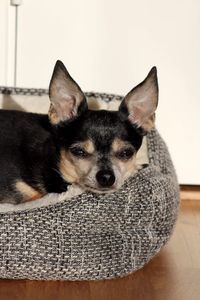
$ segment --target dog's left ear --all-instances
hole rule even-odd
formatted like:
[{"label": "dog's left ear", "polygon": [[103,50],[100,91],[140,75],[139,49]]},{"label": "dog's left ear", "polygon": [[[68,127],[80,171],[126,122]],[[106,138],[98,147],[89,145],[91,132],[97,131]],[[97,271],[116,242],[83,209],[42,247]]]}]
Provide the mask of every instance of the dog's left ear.
[{"label": "dog's left ear", "polygon": [[70,121],[78,116],[87,109],[87,104],[85,96],[81,89],[78,85],[72,78],[62,62],[58,60],[55,65],[49,88],[49,95],[51,103],[48,115],[49,115],[50,122],[54,125],[56,125],[63,121]]},{"label": "dog's left ear", "polygon": [[121,104],[119,108],[120,113],[132,123],[139,127],[143,128],[143,130],[147,132],[151,130],[154,126],[155,111],[157,107],[158,101],[158,90],[157,71],[156,67],[153,67],[143,82],[142,82],[134,88],[126,95]]}]

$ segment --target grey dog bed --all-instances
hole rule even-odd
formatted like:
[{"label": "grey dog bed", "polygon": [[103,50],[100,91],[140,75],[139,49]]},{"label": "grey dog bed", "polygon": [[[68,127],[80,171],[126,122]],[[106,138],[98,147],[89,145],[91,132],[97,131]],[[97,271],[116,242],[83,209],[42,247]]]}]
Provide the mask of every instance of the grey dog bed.
[{"label": "grey dog bed", "polygon": [[[172,232],[177,216],[179,201],[179,190],[176,176],[172,162],[166,146],[159,134],[156,130],[152,130],[147,136],[147,141],[149,161],[149,165],[137,172],[133,177],[128,179],[120,190],[111,194],[101,194],[85,193],[53,203],[33,208],[28,207],[15,211],[11,210],[6,212],[0,209],[0,274],[1,278],[64,280],[105,279],[126,275],[144,266],[161,248],[168,240]],[[106,101],[115,99],[120,100],[119,96],[89,93],[87,97],[94,97]],[[2,89],[3,93],[16,93],[17,91],[11,89],[6,91]],[[47,91],[39,90],[41,95]],[[18,90],[19,94],[23,92]]]}]

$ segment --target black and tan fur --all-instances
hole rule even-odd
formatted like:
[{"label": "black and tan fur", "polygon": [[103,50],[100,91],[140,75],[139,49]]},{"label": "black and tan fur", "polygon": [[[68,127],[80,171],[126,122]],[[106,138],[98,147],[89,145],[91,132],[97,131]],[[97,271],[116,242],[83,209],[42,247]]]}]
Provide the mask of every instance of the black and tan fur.
[{"label": "black and tan fur", "polygon": [[4,110],[0,110],[0,202],[9,202],[16,203],[35,200],[48,193],[60,193],[66,191],[69,184],[75,183],[86,189],[100,193],[113,191],[121,186],[125,179],[135,172],[135,156],[141,145],[143,137],[154,125],[154,115],[158,100],[158,88],[156,70],[154,66],[144,81],[130,91],[121,103],[118,111],[92,110],[88,108],[85,96],[81,89],[71,77],[62,62],[57,60],[49,87],[50,107],[48,115]]}]

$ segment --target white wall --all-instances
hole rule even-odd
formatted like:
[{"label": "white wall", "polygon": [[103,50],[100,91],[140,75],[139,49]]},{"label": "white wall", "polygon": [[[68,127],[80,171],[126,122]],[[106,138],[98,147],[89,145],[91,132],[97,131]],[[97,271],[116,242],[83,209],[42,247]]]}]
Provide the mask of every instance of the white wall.
[{"label": "white wall", "polygon": [[63,60],[71,74],[84,90],[91,90],[125,94],[135,85],[142,80],[153,65],[157,65],[160,87],[160,99],[157,117],[157,126],[167,142],[177,169],[180,182],[187,184],[200,184],[200,78],[200,1],[194,0],[178,0],[174,1],[144,0],[137,1],[129,0],[120,1],[114,0],[62,0],[58,1],[54,0],[24,0],[22,5],[19,9],[19,37],[18,60],[18,86],[31,87],[47,87],[55,61],[59,58]]},{"label": "white wall", "polygon": [[13,85],[14,71],[14,44],[15,24],[15,12],[13,8],[9,5],[10,1],[8,0],[0,0],[0,85],[6,86],[10,86]]},{"label": "white wall", "polygon": [[8,14],[7,1],[5,0],[1,0],[0,7],[0,80],[1,84],[5,85],[6,84],[7,74],[7,49],[8,44],[7,41],[7,22]]}]

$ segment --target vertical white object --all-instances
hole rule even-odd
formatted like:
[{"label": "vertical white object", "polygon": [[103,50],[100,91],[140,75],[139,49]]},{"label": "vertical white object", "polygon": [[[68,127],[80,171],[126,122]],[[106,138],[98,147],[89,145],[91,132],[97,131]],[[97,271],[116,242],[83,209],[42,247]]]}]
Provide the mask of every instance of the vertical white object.
[{"label": "vertical white object", "polygon": [[18,0],[11,0],[10,2],[12,6],[15,6],[15,24],[14,41],[14,84],[15,88],[17,84],[17,67],[18,51],[17,53],[18,47],[18,6],[22,4],[22,1]]},{"label": "vertical white object", "polygon": [[0,85],[7,86],[13,86],[14,84],[14,71],[15,43],[15,7],[11,6],[7,0],[1,0],[0,3],[0,58]]},{"label": "vertical white object", "polygon": [[22,4],[22,0],[11,0],[10,3],[10,4],[14,6],[18,6]]},{"label": "vertical white object", "polygon": [[5,0],[1,0],[0,3],[0,83],[1,85],[5,85],[7,84],[7,80],[8,74],[7,76],[8,62],[8,8],[7,1]]}]

